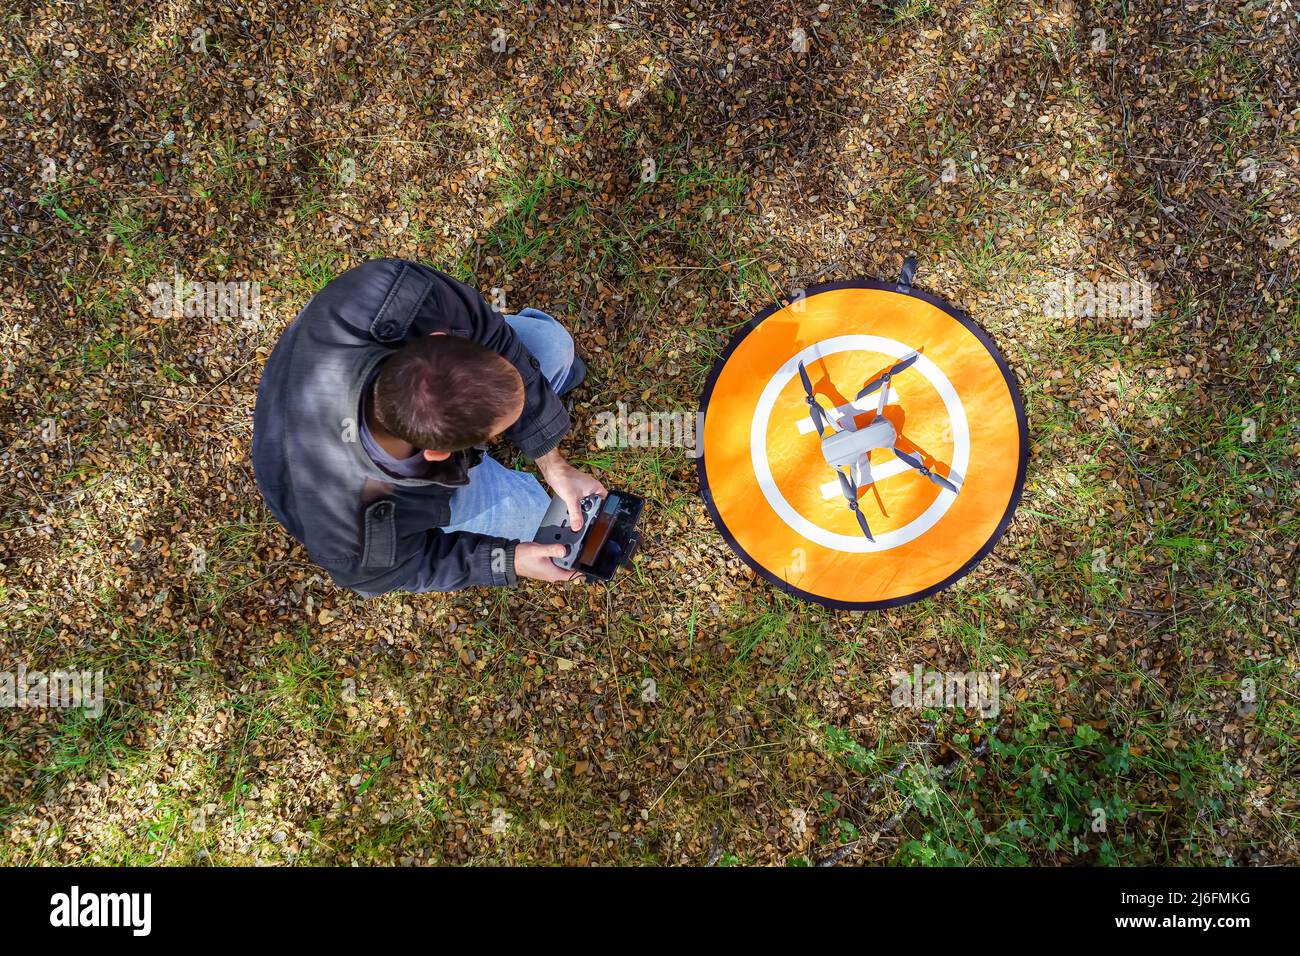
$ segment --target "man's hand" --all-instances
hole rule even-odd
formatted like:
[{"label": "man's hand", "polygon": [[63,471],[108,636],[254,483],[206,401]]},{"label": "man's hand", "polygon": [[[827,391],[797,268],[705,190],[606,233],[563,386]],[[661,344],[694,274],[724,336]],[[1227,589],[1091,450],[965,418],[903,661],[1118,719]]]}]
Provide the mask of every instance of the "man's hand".
[{"label": "man's hand", "polygon": [[593,494],[605,497],[608,493],[606,488],[596,479],[574,468],[555,450],[537,459],[536,463],[546,482],[552,489],[568,505],[571,529],[576,531],[582,527],[582,515],[581,502],[583,498]]},{"label": "man's hand", "polygon": [[516,545],[514,555],[514,567],[516,576],[545,581],[563,581],[572,579],[580,573],[575,570],[566,570],[553,563],[552,558],[562,557],[567,550],[563,544],[545,544],[530,542],[521,542]]}]

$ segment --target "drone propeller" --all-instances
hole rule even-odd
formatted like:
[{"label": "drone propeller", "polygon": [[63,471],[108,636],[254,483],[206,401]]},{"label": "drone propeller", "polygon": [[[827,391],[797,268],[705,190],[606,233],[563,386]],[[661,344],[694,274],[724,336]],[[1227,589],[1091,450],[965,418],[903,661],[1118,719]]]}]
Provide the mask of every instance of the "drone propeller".
[{"label": "drone propeller", "polygon": [[856,399],[860,399],[870,394],[882,385],[887,384],[890,379],[913,365],[919,357],[919,352],[914,352],[911,356],[898,363],[869,383],[857,394]]},{"label": "drone propeller", "polygon": [[809,406],[811,418],[819,436],[823,436],[825,429],[825,413],[814,396],[811,382],[802,361],[797,364],[801,380],[806,396],[806,402]]},{"label": "drone propeller", "polygon": [[859,507],[856,488],[839,468],[835,468],[840,483],[842,492],[848,502],[848,506],[855,515],[860,528],[866,537],[874,542],[874,537],[871,532],[865,517]]},{"label": "drone propeller", "polygon": [[919,458],[912,456],[896,447],[893,447],[894,453],[907,464],[918,471],[932,482],[956,493],[959,489],[946,478],[931,471]]}]

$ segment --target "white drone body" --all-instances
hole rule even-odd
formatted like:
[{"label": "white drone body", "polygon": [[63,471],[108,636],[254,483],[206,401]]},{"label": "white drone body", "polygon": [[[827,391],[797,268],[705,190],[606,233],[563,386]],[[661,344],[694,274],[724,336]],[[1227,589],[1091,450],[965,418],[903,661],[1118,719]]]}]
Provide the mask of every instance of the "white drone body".
[{"label": "white drone body", "polygon": [[869,424],[858,428],[854,414],[843,415],[834,420],[818,402],[804,364],[800,362],[798,368],[812,422],[818,436],[823,457],[836,473],[844,497],[865,536],[870,540],[875,540],[858,503],[858,490],[872,483],[870,464],[871,451],[888,448],[901,460],[935,484],[954,492],[960,490],[950,480],[931,471],[921,458],[898,447],[897,428],[883,415],[892,378],[911,367],[920,356],[914,352],[865,385],[857,394],[856,401],[880,389],[880,399],[875,416]]},{"label": "white drone body", "polygon": [[884,448],[892,449],[897,441],[897,432],[888,418],[880,417],[861,429],[853,430],[843,430],[825,435],[821,441],[821,451],[828,464],[835,468],[855,465],[873,450]]}]

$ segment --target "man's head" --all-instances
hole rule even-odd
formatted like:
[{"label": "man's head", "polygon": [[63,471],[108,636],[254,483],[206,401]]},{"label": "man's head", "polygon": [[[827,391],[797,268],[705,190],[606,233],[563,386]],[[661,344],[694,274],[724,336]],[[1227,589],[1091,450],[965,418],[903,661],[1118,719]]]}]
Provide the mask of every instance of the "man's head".
[{"label": "man's head", "polygon": [[383,428],[422,451],[429,460],[445,459],[451,453],[482,443],[508,429],[520,416],[524,402],[523,380],[512,364],[498,354],[470,340],[454,335],[417,336],[400,348],[384,364],[374,386],[374,412]]}]

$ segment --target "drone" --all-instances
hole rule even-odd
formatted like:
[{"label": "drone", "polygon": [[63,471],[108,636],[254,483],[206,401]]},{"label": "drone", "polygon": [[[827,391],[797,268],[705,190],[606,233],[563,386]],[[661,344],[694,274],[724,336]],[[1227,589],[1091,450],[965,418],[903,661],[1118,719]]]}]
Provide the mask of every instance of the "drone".
[{"label": "drone", "polygon": [[903,462],[940,487],[956,493],[959,488],[943,476],[931,471],[920,458],[897,447],[898,435],[894,425],[883,415],[891,380],[912,366],[920,356],[919,351],[913,353],[865,384],[857,394],[855,402],[880,390],[880,399],[875,416],[869,424],[858,428],[854,414],[841,414],[835,422],[815,397],[809,376],[802,361],[797,364],[812,422],[820,439],[823,457],[837,475],[842,493],[866,538],[875,541],[865,516],[859,506],[857,490],[873,483],[869,454],[875,449],[888,448]]}]

